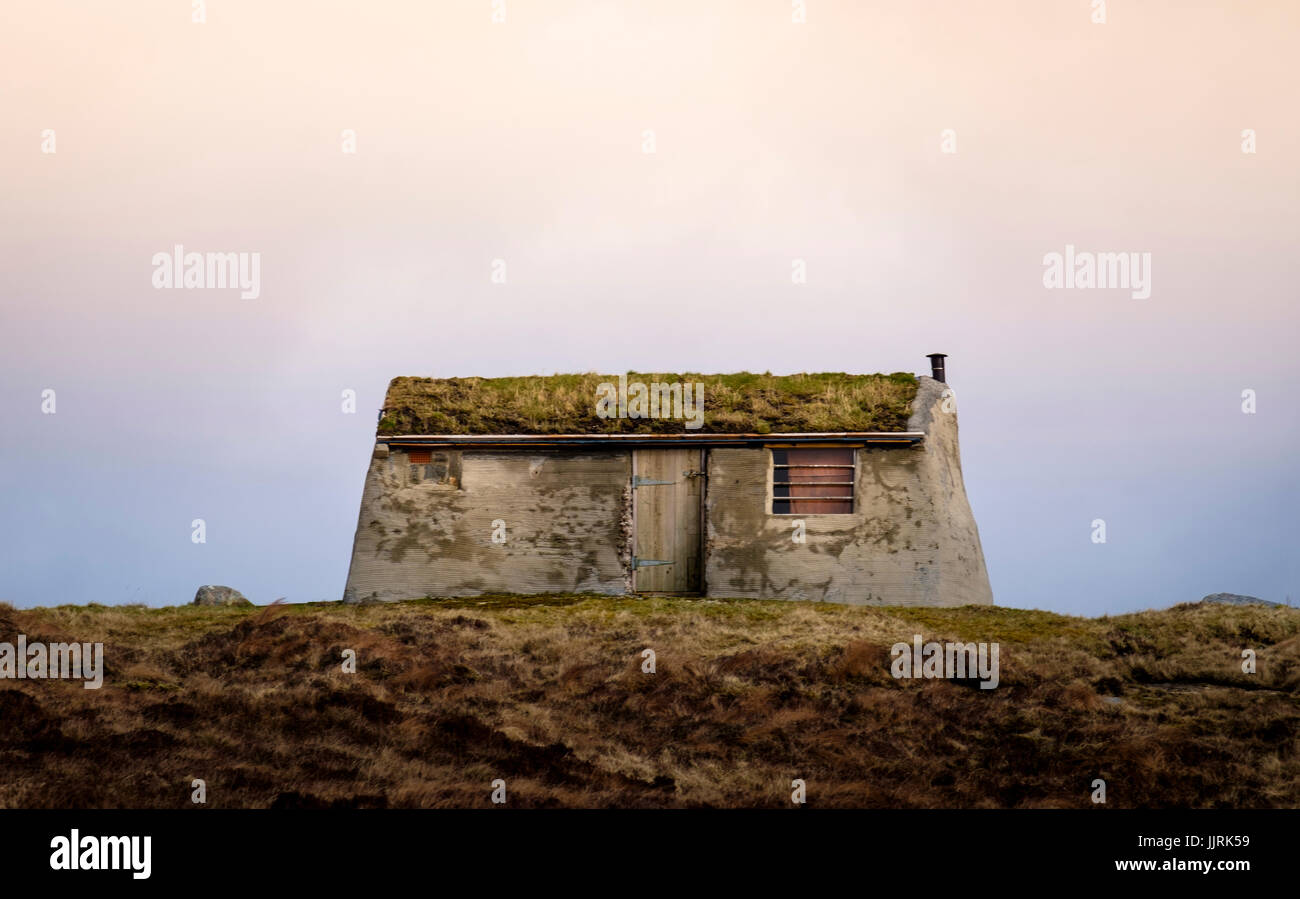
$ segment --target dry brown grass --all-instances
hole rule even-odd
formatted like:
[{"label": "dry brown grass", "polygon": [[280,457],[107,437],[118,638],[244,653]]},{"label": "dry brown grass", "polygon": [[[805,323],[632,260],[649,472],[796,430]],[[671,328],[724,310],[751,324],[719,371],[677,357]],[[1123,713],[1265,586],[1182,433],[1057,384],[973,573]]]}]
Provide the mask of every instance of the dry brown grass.
[{"label": "dry brown grass", "polygon": [[[26,611],[0,609],[0,639],[104,641],[107,673],[103,690],[60,681],[0,681],[0,806],[187,807],[192,778],[207,780],[210,807],[316,806],[484,807],[493,778],[505,778],[512,806],[786,806],[792,778],[805,778],[812,807],[1086,807],[1093,778],[1107,780],[1109,807],[1300,807],[1300,611],[1285,608],[1192,606],[1105,619],[1083,619],[1012,609],[886,609],[771,602],[565,596],[352,606],[321,604],[254,609],[65,607]],[[989,692],[946,681],[895,681],[888,672],[890,646],[913,636],[1001,643],[1002,685]],[[1258,651],[1258,675],[1240,672],[1243,648]],[[358,673],[339,670],[344,648],[357,650]],[[644,648],[657,652],[657,674],[641,673]]]},{"label": "dry brown grass", "polygon": [[[378,432],[383,435],[420,434],[676,433],[685,430],[682,419],[602,419],[596,415],[597,388],[603,381],[617,386],[618,376],[589,373],[539,377],[435,379],[399,377],[390,383]],[[703,383],[705,399],[704,433],[747,433],[904,430],[917,389],[916,377],[906,372],[889,375],[857,375],[825,373],[776,376],[769,374],[665,374],[628,373],[628,383]]]}]

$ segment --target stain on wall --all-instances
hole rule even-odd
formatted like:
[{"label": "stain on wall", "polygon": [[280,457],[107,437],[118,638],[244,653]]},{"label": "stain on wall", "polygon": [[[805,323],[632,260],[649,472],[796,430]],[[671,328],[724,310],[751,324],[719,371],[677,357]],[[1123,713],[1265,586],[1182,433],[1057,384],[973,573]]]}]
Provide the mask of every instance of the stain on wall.
[{"label": "stain on wall", "polygon": [[[345,596],[346,601],[410,599],[425,596],[466,596],[489,592],[591,592],[617,594],[628,592],[631,453],[570,453],[450,451],[412,454],[378,445],[367,473]],[[492,542],[495,520],[505,521],[505,543]]]},{"label": "stain on wall", "polygon": [[[946,386],[923,376],[909,430],[925,430],[927,439],[916,448],[859,448],[853,514],[770,515],[771,453],[766,449],[719,448],[711,451],[706,506],[706,592],[712,596],[828,601],[858,604],[949,606],[993,603],[977,528],[965,493],[960,464],[955,411],[945,411]],[[806,542],[797,544],[791,539],[793,520],[805,522]]]}]

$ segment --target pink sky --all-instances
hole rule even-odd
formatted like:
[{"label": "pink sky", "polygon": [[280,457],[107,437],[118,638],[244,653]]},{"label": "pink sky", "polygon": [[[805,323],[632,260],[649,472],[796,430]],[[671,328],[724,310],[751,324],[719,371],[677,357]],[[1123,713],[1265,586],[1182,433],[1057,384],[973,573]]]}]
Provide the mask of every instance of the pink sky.
[{"label": "pink sky", "polygon": [[[210,2],[199,26],[185,2],[79,3],[9,3],[0,58],[0,196],[0,485],[12,499],[0,516],[0,597],[23,605],[91,601],[186,602],[200,583],[232,583],[257,600],[338,598],[376,410],[392,375],[498,375],[583,370],[926,371],[925,352],[946,351],[960,405],[966,477],[999,603],[1095,613],[1237,590],[1279,600],[1300,591],[1289,542],[1296,499],[1298,269],[1300,125],[1296,118],[1298,3],[1108,2],[1106,25],[1092,24],[1089,0],[872,4],[809,0],[807,25],[792,24],[790,2],[507,2],[507,22],[493,25],[491,2]],[[153,290],[151,257],[180,243],[197,252],[260,252],[262,292]],[[1065,248],[1152,253],[1153,292],[1045,290],[1042,257]],[[189,544],[191,518],[209,518],[210,544]],[[1088,542],[1088,521],[1112,521],[1106,547]],[[360,414],[340,414],[339,391],[356,389]],[[58,414],[40,415],[42,389],[58,390]],[[1258,414],[1240,413],[1241,390],[1258,391]],[[808,283],[790,284],[793,259],[807,262]],[[508,283],[490,283],[492,260],[506,260]],[[342,130],[356,129],[358,153],[341,153]],[[57,153],[41,153],[43,129],[55,130]],[[943,130],[956,131],[956,154],[940,152]],[[1257,153],[1240,151],[1245,128],[1256,130]],[[649,128],[658,151],[641,152]]]}]

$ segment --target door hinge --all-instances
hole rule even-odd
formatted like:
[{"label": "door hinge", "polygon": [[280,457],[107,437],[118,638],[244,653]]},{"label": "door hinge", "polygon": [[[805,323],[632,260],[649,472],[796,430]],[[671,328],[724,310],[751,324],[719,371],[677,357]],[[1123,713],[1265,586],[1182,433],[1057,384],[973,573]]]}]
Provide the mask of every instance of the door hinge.
[{"label": "door hinge", "polygon": [[675,483],[674,481],[658,480],[643,477],[639,475],[634,475],[632,482],[633,488],[644,486],[671,485]]},{"label": "door hinge", "polygon": [[675,562],[667,560],[644,559],[633,556],[632,561],[632,568],[637,569],[647,567],[671,565]]}]

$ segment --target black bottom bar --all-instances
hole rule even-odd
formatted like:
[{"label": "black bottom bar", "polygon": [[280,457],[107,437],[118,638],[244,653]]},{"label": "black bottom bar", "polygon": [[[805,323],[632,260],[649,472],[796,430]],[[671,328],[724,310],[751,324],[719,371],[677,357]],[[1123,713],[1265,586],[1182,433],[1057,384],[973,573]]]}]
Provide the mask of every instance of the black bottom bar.
[{"label": "black bottom bar", "polygon": [[[1105,811],[827,811],[803,808],[775,811],[519,811],[504,809],[473,811],[0,811],[0,856],[7,885],[36,881],[63,886],[313,886],[425,884],[434,889],[537,887],[652,890],[655,895],[710,886],[772,888],[783,883],[813,888],[830,880],[864,888],[1035,886],[1045,882],[1078,884],[1135,882],[1179,888],[1195,882],[1229,890],[1260,875],[1275,879],[1290,875],[1297,811]],[[74,828],[87,861],[95,861],[86,837],[149,836],[149,878],[134,878],[130,858],[120,859],[121,870],[53,869],[68,856],[59,854],[58,837],[70,842]]]}]

